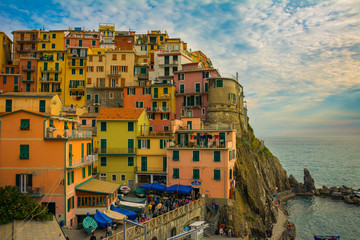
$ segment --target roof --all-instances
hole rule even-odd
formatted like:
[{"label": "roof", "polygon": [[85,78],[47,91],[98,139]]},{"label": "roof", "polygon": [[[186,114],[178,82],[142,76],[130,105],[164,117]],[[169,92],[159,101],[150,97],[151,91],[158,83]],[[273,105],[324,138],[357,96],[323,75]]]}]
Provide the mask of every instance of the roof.
[{"label": "roof", "polygon": [[0,97],[28,97],[26,98],[33,97],[51,98],[53,97],[59,94],[55,93],[43,93],[25,92],[12,92],[8,93],[4,93],[0,95]]},{"label": "roof", "polygon": [[103,194],[110,195],[117,191],[121,186],[120,184],[110,183],[112,182],[107,182],[95,179],[91,179],[75,187],[75,190],[80,191],[92,192],[97,193]]},{"label": "roof", "polygon": [[101,108],[99,113],[97,119],[101,119],[118,120],[135,120],[139,119],[140,115],[143,113],[144,109],[140,109],[122,108]]},{"label": "roof", "polygon": [[46,113],[36,112],[23,109],[20,109],[15,111],[9,112],[4,112],[0,114],[0,118],[1,117],[13,114],[20,112],[25,112],[36,115],[44,117],[48,117],[52,116]]},{"label": "roof", "polygon": [[96,118],[98,115],[98,113],[95,113],[91,112],[89,113],[85,113],[78,117],[83,118]]}]

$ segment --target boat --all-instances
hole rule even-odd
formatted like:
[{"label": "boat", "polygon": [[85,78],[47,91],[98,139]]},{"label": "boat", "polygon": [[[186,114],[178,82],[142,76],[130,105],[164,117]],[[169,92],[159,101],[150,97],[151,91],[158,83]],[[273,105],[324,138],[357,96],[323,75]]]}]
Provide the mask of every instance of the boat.
[{"label": "boat", "polygon": [[121,196],[121,201],[124,201],[134,203],[138,203],[143,204],[148,200],[144,198],[131,197],[127,197],[123,196],[122,198]]},{"label": "boat", "polygon": [[143,211],[143,208],[133,207],[122,205],[117,205],[117,207],[123,209],[138,213],[139,211],[139,213]]},{"label": "boat", "polygon": [[106,215],[102,213],[97,210],[96,214],[94,215],[94,219],[95,219],[99,227],[104,228],[106,227],[106,224],[108,220],[110,224],[112,227],[112,222],[111,218]]},{"label": "boat", "polygon": [[90,217],[88,213],[88,216],[84,218],[84,219],[82,223],[83,226],[86,233],[89,235],[94,231],[95,231],[95,230],[98,226],[97,222],[91,217]]},{"label": "boat", "polygon": [[145,197],[146,193],[145,189],[141,188],[137,188],[135,191],[136,195],[140,197]]},{"label": "boat", "polygon": [[118,212],[107,209],[102,212],[109,217],[114,221],[118,223],[123,223],[123,220],[124,218],[127,219],[127,216]]},{"label": "boat", "polygon": [[339,240],[340,238],[340,236],[336,236],[320,235],[314,235],[314,239],[317,240]]},{"label": "boat", "polygon": [[120,191],[125,195],[130,192],[131,189],[127,186],[122,186],[121,188],[120,186]]},{"label": "boat", "polygon": [[127,219],[134,220],[135,220],[137,216],[137,213],[123,209],[115,207],[112,203],[110,207],[110,209],[113,211],[115,211],[122,214],[126,215],[129,218]]},{"label": "boat", "polygon": [[146,203],[137,203],[124,201],[120,201],[119,204],[122,205],[128,206],[132,207],[143,208],[146,206]]}]

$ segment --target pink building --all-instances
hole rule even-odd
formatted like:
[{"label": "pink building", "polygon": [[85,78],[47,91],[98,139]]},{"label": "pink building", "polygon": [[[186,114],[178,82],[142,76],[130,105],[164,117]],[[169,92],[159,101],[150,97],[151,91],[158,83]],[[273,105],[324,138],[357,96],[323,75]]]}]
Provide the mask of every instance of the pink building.
[{"label": "pink building", "polygon": [[177,118],[184,117],[199,117],[204,120],[206,119],[207,109],[207,95],[208,85],[207,78],[212,77],[219,77],[220,75],[216,69],[212,68],[205,68],[203,63],[195,62],[197,63],[188,63],[182,65],[182,70],[178,71],[174,73],[174,83],[176,87],[176,114]]},{"label": "pink building", "polygon": [[228,199],[232,197],[232,188],[234,185],[234,176],[236,153],[236,130],[232,128],[230,123],[227,128],[223,124],[221,129],[217,129],[217,125],[211,126],[202,126],[200,118],[182,118],[184,119],[172,121],[172,126],[174,130],[174,142],[170,143],[167,149],[168,178],[167,181],[168,186],[176,184],[190,185],[194,187],[196,193],[207,194],[210,198],[223,199]]}]

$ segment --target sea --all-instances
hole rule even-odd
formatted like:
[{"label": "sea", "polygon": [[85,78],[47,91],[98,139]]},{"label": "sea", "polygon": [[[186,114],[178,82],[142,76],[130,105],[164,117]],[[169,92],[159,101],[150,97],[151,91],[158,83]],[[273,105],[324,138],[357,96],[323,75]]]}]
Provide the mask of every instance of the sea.
[{"label": "sea", "polygon": [[[324,186],[330,187],[335,186],[339,187],[343,185],[357,189],[360,189],[360,136],[313,137],[302,137],[264,137],[265,143],[267,147],[280,161],[289,176],[291,173],[299,182],[303,182],[303,169],[307,168],[314,180],[317,188]],[[318,197],[297,197],[286,202],[285,207],[289,214],[289,219],[295,223],[296,227],[296,239],[314,239],[313,235],[339,235],[341,240],[360,240],[360,206],[351,205],[338,200]]]}]

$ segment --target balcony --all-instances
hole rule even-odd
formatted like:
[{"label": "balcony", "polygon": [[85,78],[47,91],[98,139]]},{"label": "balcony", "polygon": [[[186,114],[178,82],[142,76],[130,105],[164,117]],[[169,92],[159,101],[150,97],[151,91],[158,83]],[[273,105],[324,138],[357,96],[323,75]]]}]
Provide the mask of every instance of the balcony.
[{"label": "balcony", "polygon": [[164,67],[170,66],[168,67],[173,66],[178,66],[178,61],[169,62],[171,61],[167,62],[166,62],[159,64],[159,66]]},{"label": "balcony", "polygon": [[70,162],[68,162],[66,167],[69,169],[73,169],[81,167],[86,165],[91,164],[95,162],[95,155],[89,155],[79,159],[73,160],[72,160],[70,165]]},{"label": "balcony", "polygon": [[136,154],[136,148],[97,148],[96,151],[96,153],[100,154],[117,155],[126,154],[124,155],[132,154]]},{"label": "balcony", "polygon": [[83,85],[73,84],[69,84],[69,88],[78,89],[83,89],[86,87]]},{"label": "balcony", "polygon": [[41,57],[37,60],[42,61],[54,61],[54,59],[53,55],[45,55],[43,56],[39,56]]},{"label": "balcony", "polygon": [[29,197],[38,198],[44,196],[44,186],[34,187],[27,186],[25,187],[20,187],[19,186],[18,191],[24,194],[28,194],[31,196]]},{"label": "balcony", "polygon": [[37,51],[36,50],[36,49],[31,47],[25,48],[27,47],[20,48],[22,47],[18,47],[14,49],[16,50],[16,51],[20,53],[24,53]]},{"label": "balcony", "polygon": [[58,129],[50,127],[47,127],[45,133],[45,140],[56,140],[75,139],[91,139],[92,137],[92,132],[90,131],[77,130],[65,129]]},{"label": "balcony", "polygon": [[84,62],[81,66],[80,64],[78,65],[74,64],[76,65],[73,65],[72,62],[68,62],[68,67],[73,68],[85,68],[86,66]]},{"label": "balcony", "polygon": [[167,108],[153,108],[149,109],[152,110],[149,112],[162,112],[160,113],[170,112],[171,111],[169,107],[165,107]]},{"label": "balcony", "polygon": [[21,78],[22,82],[32,83],[30,82],[35,82],[35,77],[33,77],[29,79],[25,78],[26,79],[22,79]]},{"label": "balcony", "polygon": [[183,105],[183,108],[200,108],[203,106],[201,104],[197,104],[191,105],[187,104],[189,105]]},{"label": "balcony", "polygon": [[107,71],[107,76],[112,77],[120,77],[121,76],[121,72],[117,72],[112,71],[108,72]]},{"label": "balcony", "polygon": [[161,95],[157,97],[152,97],[154,100],[159,99],[160,100],[167,99],[171,99],[171,95],[169,94],[164,94],[162,95]]},{"label": "balcony", "polygon": [[159,136],[163,137],[161,136],[166,137],[172,137],[173,135],[173,133],[171,132],[160,131],[158,132],[152,131],[148,133],[141,131],[139,136],[150,137],[159,137]]},{"label": "balcony", "polygon": [[18,42],[35,42],[39,41],[39,39],[35,37],[21,37],[23,38],[19,37],[21,38],[15,38],[15,41]]},{"label": "balcony", "polygon": [[185,148],[202,149],[210,149],[208,148],[215,149],[228,149],[232,147],[233,146],[232,141],[229,141],[225,143],[223,142],[219,142],[219,140],[214,140],[210,141],[200,141],[200,143],[198,145],[196,141],[191,141],[186,143],[184,142],[178,143],[180,142],[170,142],[168,148],[169,149]]},{"label": "balcony", "polygon": [[29,72],[34,72],[35,70],[35,66],[29,66],[25,65],[27,66],[22,66],[22,71]]},{"label": "balcony", "polygon": [[100,100],[95,101],[94,99],[93,101],[93,105],[98,106],[102,103],[101,102]]},{"label": "balcony", "polygon": [[162,168],[149,167],[145,168],[138,166],[136,166],[135,169],[135,173],[161,173],[166,174],[166,170],[165,170],[161,167]]},{"label": "balcony", "polygon": [[39,38],[38,41],[41,42],[50,42],[50,37],[46,37],[48,38]]},{"label": "balcony", "polygon": [[62,72],[62,68],[50,68],[52,67],[44,69],[43,67],[40,67],[40,71],[43,72],[51,72],[58,73]]}]

